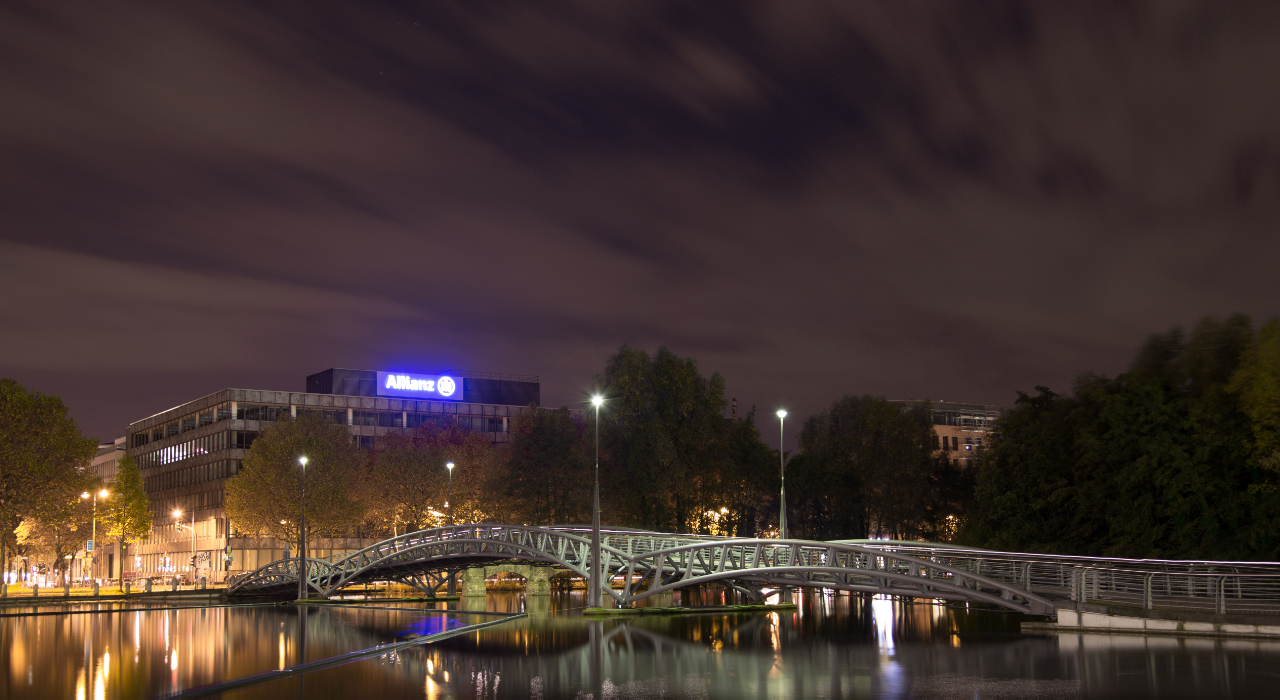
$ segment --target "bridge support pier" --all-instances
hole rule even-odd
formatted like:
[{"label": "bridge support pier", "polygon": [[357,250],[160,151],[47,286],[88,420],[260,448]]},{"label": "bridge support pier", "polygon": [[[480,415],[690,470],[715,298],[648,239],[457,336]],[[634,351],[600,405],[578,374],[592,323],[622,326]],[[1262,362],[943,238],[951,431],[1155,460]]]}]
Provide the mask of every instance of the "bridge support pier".
[{"label": "bridge support pier", "polygon": [[461,574],[463,589],[462,596],[484,596],[486,592],[485,578],[500,573],[513,573],[524,577],[526,581],[526,595],[550,595],[551,591],[550,583],[551,569],[543,566],[511,565],[495,565],[497,566],[476,567],[463,570]]}]

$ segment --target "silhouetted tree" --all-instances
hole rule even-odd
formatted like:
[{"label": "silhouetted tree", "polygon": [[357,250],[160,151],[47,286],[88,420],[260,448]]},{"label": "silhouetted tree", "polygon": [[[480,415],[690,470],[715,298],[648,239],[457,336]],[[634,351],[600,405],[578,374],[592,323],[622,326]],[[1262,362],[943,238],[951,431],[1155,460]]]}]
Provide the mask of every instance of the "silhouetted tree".
[{"label": "silhouetted tree", "polygon": [[1248,317],[1237,315],[1224,321],[1205,319],[1189,337],[1177,330],[1151,337],[1138,354],[1130,370],[1114,379],[1083,374],[1070,396],[1060,396],[1040,386],[1036,396],[1020,395],[1015,407],[998,421],[979,478],[972,507],[962,535],[965,541],[985,547],[1073,554],[1176,558],[1273,558],[1280,553],[1280,496],[1270,484],[1275,443],[1279,368],[1274,321],[1255,337]]},{"label": "silhouetted tree", "polygon": [[511,419],[508,458],[499,486],[506,502],[512,506],[516,521],[533,524],[558,524],[590,522],[591,489],[593,463],[586,435],[587,427],[581,416],[575,416],[566,409],[544,410],[533,404]]}]

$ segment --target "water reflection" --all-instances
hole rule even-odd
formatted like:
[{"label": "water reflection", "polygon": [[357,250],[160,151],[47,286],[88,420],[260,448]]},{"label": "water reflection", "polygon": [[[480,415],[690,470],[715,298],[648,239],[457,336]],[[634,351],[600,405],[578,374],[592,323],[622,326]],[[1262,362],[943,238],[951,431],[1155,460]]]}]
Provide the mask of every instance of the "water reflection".
[{"label": "water reflection", "polygon": [[[578,615],[584,601],[578,592],[526,598],[513,592],[460,600],[460,617],[421,614],[413,604],[383,603],[375,609],[274,607],[132,612],[112,615],[0,619],[0,647],[8,652],[0,667],[0,697],[142,698],[261,672],[494,617],[465,615],[465,611],[529,612],[528,618],[428,645],[226,693],[227,698],[337,697],[494,698],[794,698],[1235,697],[1269,696],[1280,671],[1280,643],[1085,635],[1022,636],[1018,632],[1019,615],[971,611],[961,606],[842,595],[798,594],[799,611],[764,614],[714,614],[587,621]],[[723,593],[694,591],[676,598],[676,603],[715,600]]]}]

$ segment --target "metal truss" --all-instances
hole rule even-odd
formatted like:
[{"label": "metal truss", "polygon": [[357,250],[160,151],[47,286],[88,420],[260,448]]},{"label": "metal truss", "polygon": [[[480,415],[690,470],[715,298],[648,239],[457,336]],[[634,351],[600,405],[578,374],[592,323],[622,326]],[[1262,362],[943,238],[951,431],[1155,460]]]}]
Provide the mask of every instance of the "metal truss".
[{"label": "metal truss", "polygon": [[[658,593],[688,586],[715,583],[725,585],[760,600],[762,587],[810,587],[902,596],[983,602],[1030,614],[1053,614],[1053,603],[1019,586],[931,559],[858,545],[797,540],[719,538],[615,529],[602,533],[601,558],[609,577],[602,584],[603,591],[624,605]],[[507,561],[564,568],[586,579],[590,568],[590,538],[581,527],[544,527],[501,524],[472,524],[409,533],[331,560],[308,559],[308,587],[326,597],[345,586],[371,581],[396,580],[429,592],[437,591],[447,571]],[[297,589],[298,559],[278,560],[233,580],[228,595],[279,595]],[[613,582],[620,578],[621,589],[614,589]]]}]

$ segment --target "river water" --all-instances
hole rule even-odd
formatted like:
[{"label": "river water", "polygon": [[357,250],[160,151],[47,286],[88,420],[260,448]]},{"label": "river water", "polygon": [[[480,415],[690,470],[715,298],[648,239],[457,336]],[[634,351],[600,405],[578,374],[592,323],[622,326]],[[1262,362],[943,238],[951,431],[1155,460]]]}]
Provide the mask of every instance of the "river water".
[{"label": "river water", "polygon": [[[1166,698],[1275,697],[1280,687],[1280,643],[1108,635],[1020,635],[1021,616],[939,604],[805,593],[798,610],[784,613],[648,616],[595,622],[581,618],[582,594],[576,592],[526,598],[522,593],[490,593],[487,599],[463,599],[464,609],[526,613],[530,616],[458,637],[230,691],[213,697],[273,700],[296,698],[959,698]],[[218,607],[116,611],[83,614],[0,618],[0,698],[155,698],[467,624],[499,619],[460,611],[444,614],[425,613],[419,605],[382,602],[364,606],[286,606]],[[659,602],[714,604],[712,593],[702,598]],[[32,610],[6,607],[4,615]]]}]

